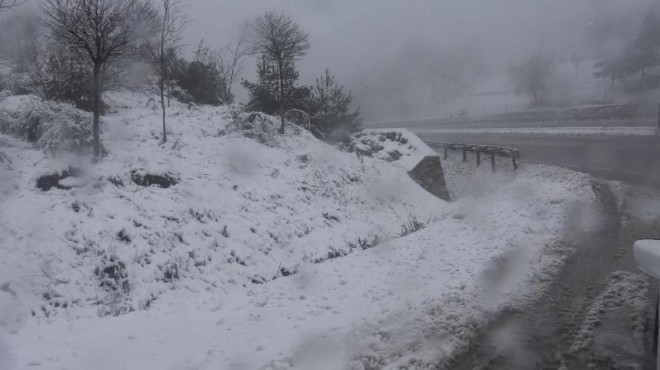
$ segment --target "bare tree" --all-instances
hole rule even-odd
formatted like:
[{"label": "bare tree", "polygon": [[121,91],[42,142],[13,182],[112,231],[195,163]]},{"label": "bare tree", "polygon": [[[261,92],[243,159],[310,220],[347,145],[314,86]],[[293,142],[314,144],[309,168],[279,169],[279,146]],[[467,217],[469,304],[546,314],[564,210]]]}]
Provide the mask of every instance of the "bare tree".
[{"label": "bare tree", "polygon": [[248,49],[246,48],[247,28],[250,24],[245,24],[240,33],[238,39],[235,44],[230,44],[225,47],[225,49],[228,54],[228,61],[224,67],[223,70],[226,83],[226,90],[225,97],[233,97],[232,90],[233,82],[243,73],[245,66],[245,58],[250,54]]},{"label": "bare tree", "polygon": [[7,9],[9,9],[26,2],[28,0],[0,0],[0,10]]},{"label": "bare tree", "polygon": [[182,46],[181,40],[183,32],[187,25],[188,21],[184,13],[184,7],[180,0],[161,0],[163,8],[159,33],[158,58],[160,69],[159,84],[162,113],[163,137],[163,143],[167,142],[166,119],[165,90],[170,78],[168,52],[173,51],[176,53]]},{"label": "bare tree", "polygon": [[278,80],[280,114],[281,120],[280,133],[284,133],[284,117],[287,110],[285,95],[285,80],[286,70],[291,68],[295,60],[305,55],[310,48],[307,34],[288,16],[274,11],[270,11],[258,17],[253,24],[252,52],[274,62],[277,70]]},{"label": "bare tree", "polygon": [[86,54],[93,67],[92,104],[94,118],[93,129],[94,155],[97,159],[101,155],[100,144],[99,126],[104,73],[110,64],[118,59],[141,37],[151,36],[158,30],[157,23],[158,18],[157,13],[148,0],[43,0],[42,7],[45,16],[44,23],[53,39],[79,52]]}]

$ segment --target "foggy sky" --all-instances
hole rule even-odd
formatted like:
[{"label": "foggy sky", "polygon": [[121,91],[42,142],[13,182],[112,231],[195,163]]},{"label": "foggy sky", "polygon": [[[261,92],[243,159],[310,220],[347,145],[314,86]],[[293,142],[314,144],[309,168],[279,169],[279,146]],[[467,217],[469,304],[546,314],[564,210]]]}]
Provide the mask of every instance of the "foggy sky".
[{"label": "foggy sky", "polygon": [[[352,90],[366,120],[384,120],[410,116],[432,116],[428,104],[434,104],[432,94],[442,90],[442,86],[423,86],[427,82],[431,84],[438,67],[432,62],[419,64],[419,50],[425,56],[446,57],[462,44],[481,49],[483,67],[492,73],[519,62],[538,50],[564,57],[584,50],[584,31],[594,19],[605,14],[619,14],[624,17],[635,11],[648,6],[653,0],[358,0],[189,0],[188,12],[192,20],[186,36],[193,45],[202,37],[212,45],[222,45],[234,40],[241,24],[268,10],[278,10],[286,13],[296,20],[309,35],[312,47],[308,56],[299,63],[301,83],[310,84],[328,67],[346,87]],[[249,60],[245,77],[253,78],[254,62]],[[406,70],[406,65],[413,65],[415,70]],[[398,81],[392,86],[382,81]],[[240,98],[244,98],[245,92],[237,91]],[[398,80],[391,75],[403,74]]]},{"label": "foggy sky", "polygon": [[[242,25],[268,10],[278,10],[291,16],[309,35],[312,48],[307,56],[299,62],[300,83],[310,85],[328,68],[346,88],[352,91],[366,121],[437,116],[434,106],[465,86],[464,81],[440,82],[459,74],[473,75],[475,82],[522,62],[533,53],[541,51],[561,59],[575,54],[588,61],[594,48],[611,49],[606,40],[586,36],[590,26],[607,17],[619,21],[636,18],[657,0],[183,0],[188,6],[186,11],[191,21],[185,34],[188,52],[192,52],[201,38],[211,47],[219,47],[235,41]],[[255,61],[249,59],[243,77],[254,80]],[[247,99],[239,82],[234,89],[239,101]],[[615,22],[611,27],[620,28]]]}]

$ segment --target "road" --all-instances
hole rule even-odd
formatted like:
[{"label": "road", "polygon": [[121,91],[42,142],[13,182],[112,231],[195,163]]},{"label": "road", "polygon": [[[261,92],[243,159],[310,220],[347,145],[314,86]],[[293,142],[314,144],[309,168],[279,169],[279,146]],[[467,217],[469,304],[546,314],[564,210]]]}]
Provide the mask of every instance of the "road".
[{"label": "road", "polygon": [[436,132],[430,130],[419,130],[418,133],[421,138],[432,146],[439,143],[477,144],[499,146],[519,149],[522,161],[555,165],[589,173],[598,177],[623,181],[629,183],[654,186],[660,186],[660,136],[644,135],[586,135],[552,134],[511,134]]},{"label": "road", "polygon": [[603,215],[604,224],[601,229],[583,233],[577,237],[576,253],[572,255],[543,296],[528,309],[514,312],[505,312],[473,342],[470,350],[455,359],[449,368],[461,370],[476,369],[484,370],[489,369],[655,369],[655,359],[653,352],[655,285],[635,267],[630,246],[641,235],[648,237],[660,237],[657,221],[638,216],[634,206],[639,200],[647,199],[647,190],[633,190],[621,209],[607,185],[594,181],[594,190],[599,200],[596,211]]},{"label": "road", "polygon": [[[655,357],[653,353],[654,303],[657,298],[656,284],[638,270],[632,258],[631,245],[638,238],[660,238],[660,221],[656,218],[640,217],[636,205],[646,204],[650,192],[655,200],[660,198],[660,137],[649,135],[643,136],[536,134],[442,132],[427,129],[417,130],[420,137],[432,146],[438,143],[479,144],[515,148],[519,149],[522,161],[557,165],[589,173],[600,178],[620,180],[632,185],[631,190],[621,206],[607,183],[594,178],[593,186],[599,200],[597,207],[605,223],[602,229],[576,236],[576,250],[541,298],[527,309],[514,312],[505,312],[482,331],[472,343],[470,349],[455,359],[449,368],[456,369],[621,369],[655,369]],[[468,160],[475,161],[474,154],[468,152]]]}]

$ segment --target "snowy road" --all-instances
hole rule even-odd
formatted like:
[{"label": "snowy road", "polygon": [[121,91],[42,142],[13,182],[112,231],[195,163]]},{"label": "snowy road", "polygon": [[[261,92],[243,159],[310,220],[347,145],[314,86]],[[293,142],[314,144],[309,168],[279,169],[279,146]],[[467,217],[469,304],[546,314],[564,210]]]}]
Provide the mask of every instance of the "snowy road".
[{"label": "snowy road", "polygon": [[490,145],[519,148],[521,155],[521,160],[533,163],[540,163],[556,165],[588,173],[598,177],[648,185],[660,185],[660,167],[657,162],[660,157],[660,137],[656,136],[628,135],[601,135],[531,134],[503,134],[440,132],[425,131],[418,133],[422,139],[431,144],[442,142],[449,143],[476,144]]},{"label": "snowy road", "polygon": [[[489,328],[484,330],[468,352],[457,358],[450,368],[463,369],[528,369],[531,365],[540,369],[579,369],[594,366],[599,369],[628,368],[656,368],[653,352],[655,285],[637,269],[632,257],[631,243],[640,238],[660,238],[660,223],[658,219],[658,193],[638,187],[631,188],[630,192],[618,192],[618,200],[605,181],[596,186],[600,202],[598,212],[604,220],[602,228],[576,235],[576,251],[543,297],[525,309],[506,312],[494,320]],[[520,148],[523,161],[558,165],[605,178],[636,184],[657,186],[660,182],[660,170],[657,160],[660,155],[660,140],[653,136],[559,135],[526,134],[435,133],[427,131],[419,135],[428,142],[472,143]]]},{"label": "snowy road", "polygon": [[643,236],[660,237],[659,223],[636,206],[645,197],[633,192],[623,207],[623,212],[619,212],[612,192],[604,185],[596,185],[601,203],[598,211],[606,220],[601,229],[579,235],[577,253],[573,255],[545,295],[539,301],[522,311],[505,313],[495,321],[476,342],[470,351],[455,361],[451,368],[460,369],[526,369],[589,368],[608,369],[631,368],[655,368],[652,351],[654,302],[655,293],[647,277],[639,273],[633,262],[631,247],[633,241]]}]

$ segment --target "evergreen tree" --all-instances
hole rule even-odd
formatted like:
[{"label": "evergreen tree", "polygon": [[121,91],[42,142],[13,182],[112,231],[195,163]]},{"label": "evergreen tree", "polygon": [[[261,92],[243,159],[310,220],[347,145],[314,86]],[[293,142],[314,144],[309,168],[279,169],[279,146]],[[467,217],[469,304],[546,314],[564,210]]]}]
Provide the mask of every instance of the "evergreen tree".
[{"label": "evergreen tree", "polygon": [[261,56],[257,63],[257,83],[252,83],[246,80],[241,81],[243,86],[247,91],[249,96],[247,105],[247,109],[253,111],[259,111],[268,114],[274,114],[277,110],[279,106],[278,93],[279,95],[278,84],[278,78],[276,69],[273,63],[268,63],[266,57]]},{"label": "evergreen tree", "polygon": [[227,103],[231,101],[231,97],[226,97],[226,81],[223,75],[222,67],[218,60],[217,56],[210,51],[210,49],[201,42],[195,55],[194,60],[189,62],[184,59],[178,57],[175,50],[169,50],[168,55],[169,74],[172,82],[171,85],[172,95],[179,100],[185,103],[193,102],[199,104],[219,105]]},{"label": "evergreen tree", "polygon": [[253,111],[259,111],[272,115],[280,113],[283,106],[287,109],[296,109],[307,111],[307,104],[310,92],[310,88],[305,86],[297,86],[297,82],[299,75],[292,60],[287,63],[282,65],[281,72],[277,62],[273,61],[267,55],[262,55],[259,59],[257,65],[257,82],[253,83],[244,80],[242,84],[249,94],[249,100],[246,108]]},{"label": "evergreen tree", "polygon": [[295,82],[298,77],[294,62],[306,54],[310,47],[308,37],[294,21],[286,15],[275,12],[267,12],[263,15],[258,17],[253,24],[253,33],[252,48],[255,53],[261,55],[261,62],[267,64],[269,68],[274,67],[277,73],[278,101],[278,109],[281,119],[280,133],[284,133],[284,116],[288,110],[295,108],[295,101],[302,97],[305,88],[295,88]]},{"label": "evergreen tree", "polygon": [[337,83],[335,77],[331,75],[327,68],[325,74],[316,80],[316,85],[312,90],[309,99],[308,104],[312,128],[314,133],[331,141],[338,140],[345,133],[351,133],[360,130],[361,126],[361,121],[359,118],[359,109],[351,110],[352,96],[351,92],[345,93],[343,86]]}]

